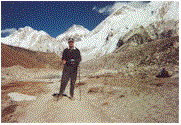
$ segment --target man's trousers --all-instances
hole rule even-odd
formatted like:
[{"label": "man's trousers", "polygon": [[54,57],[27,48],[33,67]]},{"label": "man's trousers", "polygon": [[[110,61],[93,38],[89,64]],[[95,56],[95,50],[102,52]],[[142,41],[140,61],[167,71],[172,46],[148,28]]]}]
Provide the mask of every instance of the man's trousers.
[{"label": "man's trousers", "polygon": [[74,86],[76,81],[77,75],[77,66],[69,66],[65,65],[63,69],[63,72],[61,81],[61,85],[59,95],[62,95],[63,94],[70,78],[71,81],[69,82],[71,83],[70,86],[70,96],[73,97],[74,93]]}]

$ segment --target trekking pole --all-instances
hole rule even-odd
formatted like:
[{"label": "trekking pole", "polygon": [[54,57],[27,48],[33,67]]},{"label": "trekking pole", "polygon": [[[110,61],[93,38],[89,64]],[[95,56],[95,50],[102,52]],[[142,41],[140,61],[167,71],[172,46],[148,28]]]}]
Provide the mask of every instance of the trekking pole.
[{"label": "trekking pole", "polygon": [[79,85],[80,97],[80,102],[81,100],[81,91],[80,78],[80,65],[79,67]]}]

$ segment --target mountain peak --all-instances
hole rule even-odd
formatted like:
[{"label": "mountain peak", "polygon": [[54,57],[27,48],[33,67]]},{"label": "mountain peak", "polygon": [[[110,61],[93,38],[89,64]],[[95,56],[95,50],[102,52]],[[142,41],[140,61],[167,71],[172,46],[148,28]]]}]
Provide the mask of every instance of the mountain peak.
[{"label": "mountain peak", "polygon": [[56,37],[56,39],[63,41],[65,41],[70,37],[74,38],[77,42],[82,40],[82,38],[86,36],[90,31],[82,26],[83,25],[77,25],[75,24],[73,25],[66,31],[62,34]]},{"label": "mountain peak", "polygon": [[25,26],[24,28],[19,28],[18,31],[30,31],[35,30],[29,26]]},{"label": "mountain peak", "polygon": [[25,29],[28,30],[32,30],[34,29],[29,26],[25,26],[24,30]]},{"label": "mountain peak", "polygon": [[69,28],[66,32],[74,31],[78,30],[89,31],[89,30],[85,28],[81,25],[78,25],[74,24],[73,26]]}]

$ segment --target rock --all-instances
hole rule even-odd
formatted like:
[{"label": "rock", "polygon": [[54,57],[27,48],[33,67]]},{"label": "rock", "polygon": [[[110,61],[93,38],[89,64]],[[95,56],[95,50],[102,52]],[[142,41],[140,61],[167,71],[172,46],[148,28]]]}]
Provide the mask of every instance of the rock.
[{"label": "rock", "polygon": [[168,74],[173,75],[173,71],[168,71]]},{"label": "rock", "polygon": [[174,70],[174,71],[179,73],[179,66],[176,66]]},{"label": "rock", "polygon": [[100,78],[100,76],[96,76],[96,79]]},{"label": "rock", "polygon": [[82,82],[75,84],[75,87],[77,87],[87,84],[85,82]]},{"label": "rock", "polygon": [[129,63],[128,62],[127,67],[131,69],[134,68],[135,65],[133,63]]},{"label": "rock", "polygon": [[31,101],[36,100],[36,97],[35,96],[31,96],[23,94],[22,94],[15,92],[10,92],[12,93],[8,93],[9,98],[10,96],[11,101],[18,101],[16,102],[23,101]]},{"label": "rock", "polygon": [[127,73],[123,75],[126,77],[130,75]]},{"label": "rock", "polygon": [[165,78],[170,77],[172,76],[167,73],[169,72],[165,70],[165,69],[164,67],[158,75],[155,76],[159,78]]},{"label": "rock", "polygon": [[179,78],[179,74],[174,74],[176,75],[172,76],[172,78]]},{"label": "rock", "polygon": [[179,48],[179,42],[174,42],[173,45],[174,48]]},{"label": "rock", "polygon": [[89,93],[93,93],[91,92],[95,93],[99,91],[99,87],[92,87],[94,88],[90,88],[88,92]]},{"label": "rock", "polygon": [[166,30],[162,32],[159,37],[162,39],[165,38],[170,38],[173,34],[173,30]]},{"label": "rock", "polygon": [[138,72],[137,78],[144,79],[147,77],[148,77],[146,73],[141,73],[143,72],[139,73]]},{"label": "rock", "polygon": [[145,59],[145,62],[147,62],[151,60],[151,56],[149,55],[147,55]]},{"label": "rock", "polygon": [[[2,110],[2,112],[1,116],[3,117],[14,112],[15,112],[16,109],[18,105],[11,105],[7,107]],[[12,117],[11,115],[10,117]]]},{"label": "rock", "polygon": [[110,103],[106,102],[101,105],[103,106],[108,106],[109,104]]},{"label": "rock", "polygon": [[117,44],[117,48],[121,47],[124,43],[120,38]]},{"label": "rock", "polygon": [[119,98],[125,97],[125,95],[120,95]]},{"label": "rock", "polygon": [[131,42],[130,45],[133,46],[138,46],[138,43],[134,42]]},{"label": "rock", "polygon": [[[158,83],[157,85],[156,83],[155,85],[159,87],[164,85],[164,83]],[[154,84],[153,84],[153,85],[154,85]]]},{"label": "rock", "polygon": [[127,67],[126,66],[122,66],[119,71],[119,72],[124,73],[128,72],[127,71]]},{"label": "rock", "polygon": [[136,74],[135,72],[130,72],[129,75],[132,76]]}]

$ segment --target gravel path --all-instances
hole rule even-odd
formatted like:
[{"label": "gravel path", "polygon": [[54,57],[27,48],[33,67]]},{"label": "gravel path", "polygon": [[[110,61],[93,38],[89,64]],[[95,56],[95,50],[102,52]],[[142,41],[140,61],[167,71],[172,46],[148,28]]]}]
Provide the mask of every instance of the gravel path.
[{"label": "gravel path", "polygon": [[[55,83],[49,86],[48,87],[52,88],[48,94],[39,96],[36,101],[34,101],[28,108],[27,106],[27,110],[24,116],[23,116],[18,119],[18,122],[23,123],[93,123],[114,122],[114,120],[109,118],[108,119],[106,115],[97,111],[90,105],[86,96],[85,91],[82,91],[82,97],[80,102],[79,94],[79,90],[77,87],[75,90],[75,96],[76,100],[75,101],[71,101],[69,98],[65,97],[58,101],[54,101],[52,95],[53,92],[57,91],[58,88],[57,87],[59,84],[59,82],[55,82]],[[66,89],[65,93],[67,93],[68,89]]]}]

